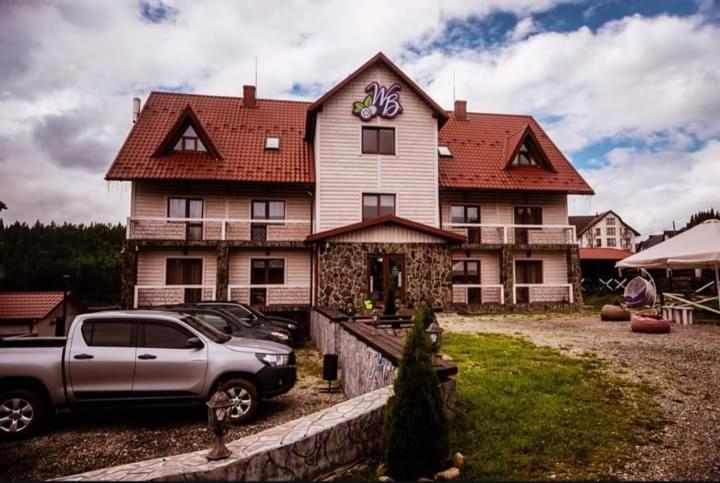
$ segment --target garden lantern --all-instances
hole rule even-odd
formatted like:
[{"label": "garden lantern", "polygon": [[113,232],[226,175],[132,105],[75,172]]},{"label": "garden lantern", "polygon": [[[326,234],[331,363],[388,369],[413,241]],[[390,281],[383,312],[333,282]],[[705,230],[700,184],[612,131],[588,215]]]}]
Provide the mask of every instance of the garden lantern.
[{"label": "garden lantern", "polygon": [[427,327],[426,332],[430,338],[431,344],[431,348],[433,352],[438,352],[441,346],[443,329],[440,326],[435,320]]},{"label": "garden lantern", "polygon": [[215,446],[205,457],[209,460],[217,460],[227,458],[232,453],[225,445],[225,434],[229,423],[230,409],[233,405],[232,402],[224,391],[217,391],[207,403],[208,409],[208,425],[215,435],[216,439]]}]

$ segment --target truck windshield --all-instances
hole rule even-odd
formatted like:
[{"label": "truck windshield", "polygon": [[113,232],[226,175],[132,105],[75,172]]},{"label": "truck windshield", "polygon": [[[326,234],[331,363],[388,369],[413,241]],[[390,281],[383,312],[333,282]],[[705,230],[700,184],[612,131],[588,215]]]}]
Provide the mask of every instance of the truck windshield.
[{"label": "truck windshield", "polygon": [[192,316],[185,316],[180,319],[186,323],[209,339],[216,343],[224,343],[231,339],[231,336],[223,333],[213,327],[206,322]]}]

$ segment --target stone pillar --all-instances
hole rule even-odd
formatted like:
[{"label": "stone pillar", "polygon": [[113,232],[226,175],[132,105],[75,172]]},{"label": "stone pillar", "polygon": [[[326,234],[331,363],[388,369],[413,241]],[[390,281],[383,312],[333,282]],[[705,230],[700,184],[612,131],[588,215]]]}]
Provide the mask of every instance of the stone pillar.
[{"label": "stone pillar", "polygon": [[581,276],[582,278],[579,251],[579,247],[575,245],[569,247],[566,253],[567,261],[567,271],[568,283],[572,284],[573,290],[573,299],[571,302],[579,308],[582,307]]},{"label": "stone pillar", "polygon": [[216,300],[229,300],[229,296],[230,296],[228,287],[229,279],[229,262],[230,254],[229,245],[225,242],[218,242],[217,251],[216,291]]},{"label": "stone pillar", "polygon": [[122,244],[122,249],[121,254],[122,262],[120,304],[123,309],[132,309],[134,306],[134,292],[137,281],[137,272],[138,252],[136,249],[135,243],[130,240],[124,240]]},{"label": "stone pillar", "polygon": [[514,260],[512,246],[508,245],[503,245],[501,249],[500,260],[500,281],[503,286],[505,302],[506,305],[511,305],[513,302],[513,292],[514,280],[513,276],[514,272],[513,268]]}]

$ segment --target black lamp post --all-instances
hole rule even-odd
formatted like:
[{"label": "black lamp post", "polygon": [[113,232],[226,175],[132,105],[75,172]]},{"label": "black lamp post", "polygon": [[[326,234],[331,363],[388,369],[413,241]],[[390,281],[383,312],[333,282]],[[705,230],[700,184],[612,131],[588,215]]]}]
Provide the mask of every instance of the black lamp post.
[{"label": "black lamp post", "polygon": [[63,280],[63,286],[62,319],[56,326],[56,331],[55,335],[61,337],[65,336],[65,329],[67,318],[67,305],[68,287],[70,275],[66,274],[62,276]]}]

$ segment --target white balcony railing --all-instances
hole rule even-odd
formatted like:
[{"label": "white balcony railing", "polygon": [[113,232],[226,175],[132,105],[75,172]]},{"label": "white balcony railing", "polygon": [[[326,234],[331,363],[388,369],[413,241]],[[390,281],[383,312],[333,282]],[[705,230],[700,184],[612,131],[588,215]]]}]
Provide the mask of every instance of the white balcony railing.
[{"label": "white balcony railing", "polygon": [[182,303],[192,300],[216,300],[216,287],[209,285],[136,285],[134,289],[134,308],[140,307],[163,305],[169,304]]},{"label": "white balcony railing", "polygon": [[573,288],[572,284],[522,284],[518,283],[513,286],[513,304],[516,304],[518,300],[518,289],[528,289],[527,299],[529,303],[539,303],[546,302],[550,303],[557,302],[564,302],[571,303],[573,300]]},{"label": "white balcony railing", "polygon": [[480,289],[480,303],[498,303],[502,305],[506,304],[505,303],[503,284],[453,284],[452,289],[452,295],[453,303],[469,304],[468,290],[473,288]]},{"label": "white balcony railing", "polygon": [[575,225],[534,224],[530,225],[514,224],[467,223],[445,223],[444,228],[465,235],[470,243],[493,244],[546,244],[573,245],[577,244]]},{"label": "white balcony railing", "polygon": [[128,217],[127,221],[126,234],[126,239],[181,240],[192,240],[215,241],[221,240],[264,241],[302,241],[311,233],[309,220],[275,220],[253,219],[197,218],[141,217]]}]

